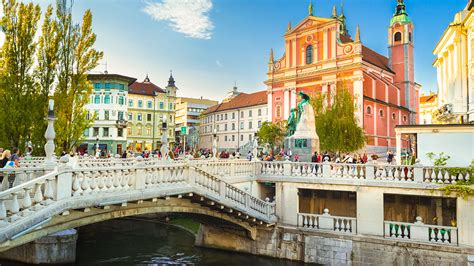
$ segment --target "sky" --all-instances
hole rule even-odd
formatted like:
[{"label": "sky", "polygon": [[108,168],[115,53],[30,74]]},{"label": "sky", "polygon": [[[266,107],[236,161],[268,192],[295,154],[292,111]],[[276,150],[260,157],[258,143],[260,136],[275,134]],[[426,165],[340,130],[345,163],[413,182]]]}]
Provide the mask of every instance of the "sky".
[{"label": "sky", "polygon": [[[282,57],[284,50],[284,35],[289,20],[294,26],[307,16],[309,0],[74,0],[73,17],[78,23],[86,9],[91,9],[93,14],[93,29],[97,36],[96,48],[104,52],[104,58],[96,71],[103,71],[107,68],[108,72],[130,76],[142,81],[148,73],[152,83],[165,88],[171,69],[178,88],[178,96],[191,97],[202,97],[220,101],[235,83],[241,92],[252,92],[265,89],[263,82],[266,78],[267,65],[270,47],[274,50],[275,58]],[[467,0],[405,0],[407,11],[415,26],[414,38],[415,46],[415,80],[424,87],[422,92],[437,91],[436,78],[436,71],[432,64],[435,58],[432,51],[446,28],[453,19],[454,15],[465,7]],[[397,0],[344,0],[343,4],[349,30],[351,34],[355,34],[356,25],[360,25],[362,43],[383,55],[387,55],[387,28],[396,6]],[[339,13],[342,0],[313,0],[315,16],[330,17],[333,5],[337,5]],[[44,7],[55,0],[32,0]]]}]

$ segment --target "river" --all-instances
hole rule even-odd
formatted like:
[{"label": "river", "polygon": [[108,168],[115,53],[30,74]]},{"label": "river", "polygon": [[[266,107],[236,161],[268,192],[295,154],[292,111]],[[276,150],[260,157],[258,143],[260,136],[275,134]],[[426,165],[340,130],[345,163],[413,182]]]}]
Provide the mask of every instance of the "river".
[{"label": "river", "polygon": [[252,266],[256,265],[269,266],[288,266],[305,265],[302,263],[275,259],[219,250],[194,247],[194,235],[186,230],[169,225],[147,221],[122,219],[85,226],[79,229],[79,238],[77,244],[77,265],[101,265],[105,264],[114,265],[221,265],[229,266],[238,265]]}]

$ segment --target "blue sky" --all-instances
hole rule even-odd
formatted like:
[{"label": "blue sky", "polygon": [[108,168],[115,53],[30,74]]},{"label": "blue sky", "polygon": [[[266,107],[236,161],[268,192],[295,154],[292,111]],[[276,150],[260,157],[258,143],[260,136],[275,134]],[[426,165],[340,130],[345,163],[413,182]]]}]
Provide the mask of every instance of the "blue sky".
[{"label": "blue sky", "polygon": [[[96,47],[104,52],[109,72],[133,76],[141,80],[148,74],[155,84],[164,88],[171,68],[179,88],[178,95],[192,97],[201,96],[219,100],[231,89],[235,81],[240,90],[247,92],[265,89],[264,82],[270,48],[274,49],[276,58],[283,54],[283,36],[289,20],[294,26],[307,15],[308,0],[75,0],[74,14],[77,21],[86,8],[90,8],[94,16],[93,27],[98,36]],[[434,58],[432,50],[456,12],[462,10],[468,0],[405,0],[408,13],[415,25],[415,69],[416,81],[423,85],[423,91],[436,91],[436,72],[432,65]],[[354,35],[356,24],[360,25],[362,42],[367,46],[382,54],[387,55],[387,27],[396,5],[397,0],[345,0],[344,5],[349,31]],[[330,17],[333,5],[340,6],[342,0],[313,0],[315,16]],[[45,6],[50,0],[34,0]],[[100,66],[97,70],[104,70],[106,66]]]}]

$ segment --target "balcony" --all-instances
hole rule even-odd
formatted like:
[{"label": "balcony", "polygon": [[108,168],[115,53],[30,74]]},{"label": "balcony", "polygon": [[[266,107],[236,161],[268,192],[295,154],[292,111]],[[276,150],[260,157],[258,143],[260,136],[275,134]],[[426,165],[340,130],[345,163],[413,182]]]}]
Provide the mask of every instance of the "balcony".
[{"label": "balcony", "polygon": [[128,121],[123,119],[119,119],[117,120],[116,121],[116,126],[119,128],[125,128],[127,127],[127,123]]},{"label": "balcony", "polygon": [[328,209],[324,209],[324,214],[318,214],[298,213],[298,227],[304,229],[312,231],[314,230],[317,231],[328,231],[340,233],[352,234],[356,234],[357,224],[357,219],[353,217],[349,217],[333,216],[330,214]]}]

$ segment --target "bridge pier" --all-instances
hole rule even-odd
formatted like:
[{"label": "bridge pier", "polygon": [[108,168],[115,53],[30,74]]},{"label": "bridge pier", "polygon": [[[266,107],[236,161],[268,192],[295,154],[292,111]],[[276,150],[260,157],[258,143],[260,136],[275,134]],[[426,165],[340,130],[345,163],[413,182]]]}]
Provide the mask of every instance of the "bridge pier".
[{"label": "bridge pier", "polygon": [[74,263],[76,258],[76,249],[77,231],[74,229],[69,229],[40,238],[31,242],[0,253],[0,258],[24,263],[37,264],[59,264]]}]

